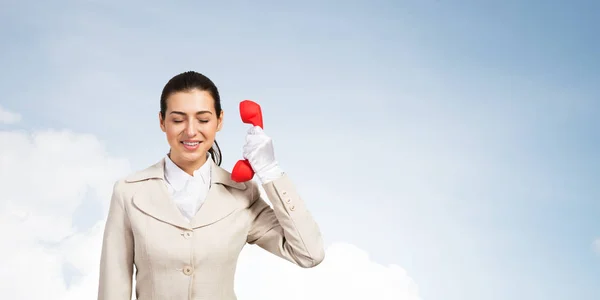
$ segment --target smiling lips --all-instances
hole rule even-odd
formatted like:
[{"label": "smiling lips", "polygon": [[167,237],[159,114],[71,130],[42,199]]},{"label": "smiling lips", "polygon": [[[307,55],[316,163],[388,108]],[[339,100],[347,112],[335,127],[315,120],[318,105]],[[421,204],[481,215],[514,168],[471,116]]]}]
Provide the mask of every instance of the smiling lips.
[{"label": "smiling lips", "polygon": [[181,143],[183,144],[184,148],[186,148],[188,150],[196,150],[199,146],[201,142],[199,141],[182,141]]}]

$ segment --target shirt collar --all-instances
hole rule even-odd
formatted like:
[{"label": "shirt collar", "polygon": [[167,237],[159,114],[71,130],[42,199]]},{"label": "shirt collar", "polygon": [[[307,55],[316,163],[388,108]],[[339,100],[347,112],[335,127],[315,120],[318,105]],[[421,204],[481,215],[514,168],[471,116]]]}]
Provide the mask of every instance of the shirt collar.
[{"label": "shirt collar", "polygon": [[205,163],[199,168],[193,172],[193,176],[191,176],[183,170],[172,161],[168,155],[165,156],[165,179],[174,189],[179,190],[183,189],[188,181],[192,179],[197,179],[201,182],[206,185],[210,185],[211,165],[207,160],[211,159],[209,154],[207,152],[207,158]]}]

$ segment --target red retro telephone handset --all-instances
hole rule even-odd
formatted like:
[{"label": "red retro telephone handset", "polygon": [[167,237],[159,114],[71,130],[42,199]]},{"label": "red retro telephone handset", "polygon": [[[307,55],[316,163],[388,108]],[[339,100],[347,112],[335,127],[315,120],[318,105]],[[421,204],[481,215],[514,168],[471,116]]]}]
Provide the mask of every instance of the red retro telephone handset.
[{"label": "red retro telephone handset", "polygon": [[[263,120],[262,113],[260,105],[250,100],[245,100],[240,102],[239,109],[242,122],[263,128]],[[242,182],[247,181],[252,179],[254,175],[254,171],[246,158],[242,160],[240,160],[235,164],[231,173],[231,179],[237,182]]]}]

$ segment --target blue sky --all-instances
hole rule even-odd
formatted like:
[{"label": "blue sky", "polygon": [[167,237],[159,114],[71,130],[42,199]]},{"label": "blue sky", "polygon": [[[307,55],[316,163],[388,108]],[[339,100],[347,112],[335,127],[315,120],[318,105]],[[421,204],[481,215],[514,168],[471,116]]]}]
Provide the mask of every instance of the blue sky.
[{"label": "blue sky", "polygon": [[[155,1],[109,1],[3,2],[0,7],[0,36],[5,42],[0,49],[2,108],[23,115],[20,123],[0,125],[2,131],[68,130],[97,137],[110,156],[126,159],[133,170],[155,163],[168,149],[157,120],[159,92],[172,75],[191,69],[207,74],[220,87],[226,116],[225,130],[218,137],[224,153],[224,166],[229,169],[240,158],[245,125],[238,121],[237,106],[242,99],[252,99],[263,105],[266,132],[273,137],[279,162],[294,178],[322,226],[327,242],[345,241],[367,251],[375,263],[401,265],[418,286],[423,300],[533,299],[595,299],[600,293],[600,258],[592,249],[593,240],[600,238],[600,164],[597,154],[600,147],[600,84],[600,3],[591,1],[416,1],[333,1],[327,2],[227,1],[217,5],[186,1],[171,3]],[[82,231],[102,219],[100,205],[108,199],[87,199],[71,217]]]}]

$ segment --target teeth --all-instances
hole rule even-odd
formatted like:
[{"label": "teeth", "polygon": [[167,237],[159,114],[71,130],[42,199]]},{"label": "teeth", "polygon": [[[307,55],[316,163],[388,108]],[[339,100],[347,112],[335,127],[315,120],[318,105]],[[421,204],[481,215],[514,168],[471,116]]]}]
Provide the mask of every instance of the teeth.
[{"label": "teeth", "polygon": [[183,142],[183,144],[190,146],[195,146],[199,144],[199,142]]}]

